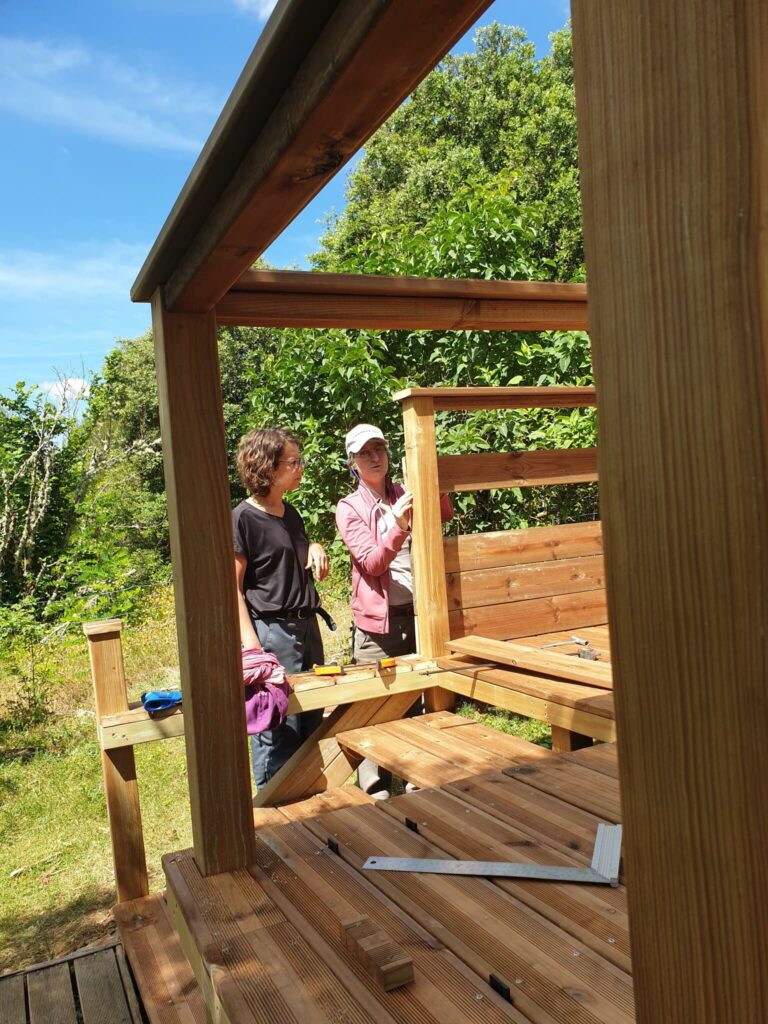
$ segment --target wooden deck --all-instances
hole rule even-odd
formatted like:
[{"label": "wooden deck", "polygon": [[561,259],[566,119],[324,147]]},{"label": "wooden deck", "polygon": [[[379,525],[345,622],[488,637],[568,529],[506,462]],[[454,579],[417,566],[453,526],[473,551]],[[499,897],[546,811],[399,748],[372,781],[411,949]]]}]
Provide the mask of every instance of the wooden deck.
[{"label": "wooden deck", "polygon": [[5,1024],[144,1024],[139,1000],[121,943],[114,942],[109,945],[77,952],[66,958],[28,968],[22,971],[0,977],[0,1023]]},{"label": "wooden deck", "polygon": [[[313,804],[269,810],[269,822],[257,829],[256,860],[248,869],[202,878],[189,851],[165,857],[170,915],[216,1019],[223,1022],[403,1022],[536,1022],[540,1024],[629,1024],[634,1018],[625,890],[617,888],[546,882],[362,871],[362,865],[369,855],[503,860],[582,866],[590,864],[597,823],[621,820],[615,747],[604,745],[559,756],[513,741],[497,754],[497,764],[471,765],[472,774],[376,805],[355,799],[339,809],[326,811],[334,797],[315,797]],[[387,993],[345,943],[342,922],[365,916],[414,964],[414,981]],[[457,768],[461,745],[471,748],[473,725],[453,723],[445,714],[432,716],[419,728],[434,748],[429,754]],[[425,747],[414,741],[412,776],[426,783],[431,770]],[[395,772],[405,766],[390,757],[384,744],[374,751]]]}]

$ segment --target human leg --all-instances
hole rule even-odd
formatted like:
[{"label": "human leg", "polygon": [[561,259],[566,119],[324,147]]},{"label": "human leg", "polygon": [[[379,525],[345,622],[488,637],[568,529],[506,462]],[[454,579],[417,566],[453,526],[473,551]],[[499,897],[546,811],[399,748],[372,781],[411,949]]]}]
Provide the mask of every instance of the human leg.
[{"label": "human leg", "polygon": [[[412,612],[397,613],[393,608],[390,613],[390,630],[386,633],[372,633],[355,627],[353,633],[353,660],[358,664],[372,664],[385,657],[396,657],[415,652],[415,624]],[[358,767],[358,785],[365,792],[377,799],[383,799],[390,794],[392,783],[392,774],[366,757]],[[407,714],[420,713],[413,708],[418,708],[420,702],[416,701]]]}]

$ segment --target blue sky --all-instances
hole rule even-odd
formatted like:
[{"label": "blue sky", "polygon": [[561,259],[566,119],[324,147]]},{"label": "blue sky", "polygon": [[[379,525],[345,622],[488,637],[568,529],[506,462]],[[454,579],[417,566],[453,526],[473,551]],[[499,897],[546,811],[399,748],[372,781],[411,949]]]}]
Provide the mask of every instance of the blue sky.
[{"label": "blue sky", "polygon": [[[275,3],[267,0],[82,0],[74,5],[45,0],[2,0],[0,24],[0,136],[4,141],[0,163],[0,391],[5,392],[19,380],[41,385],[56,379],[57,371],[78,379],[97,369],[117,338],[141,335],[149,325],[149,307],[130,303],[128,289],[166,217]],[[316,249],[325,213],[343,208],[347,165],[265,254],[276,267],[307,266],[305,257]],[[541,54],[548,49],[547,35],[566,23],[569,0],[496,0],[479,24],[497,21],[524,27]],[[471,48],[471,33],[455,49]]]}]

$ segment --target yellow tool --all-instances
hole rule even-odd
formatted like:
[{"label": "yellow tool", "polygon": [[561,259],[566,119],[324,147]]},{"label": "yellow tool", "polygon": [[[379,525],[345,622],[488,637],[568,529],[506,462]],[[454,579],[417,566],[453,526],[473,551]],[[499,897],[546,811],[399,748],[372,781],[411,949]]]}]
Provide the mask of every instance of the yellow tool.
[{"label": "yellow tool", "polygon": [[317,664],[313,666],[314,675],[325,676],[339,675],[343,674],[343,667],[338,664],[329,664],[317,665]]},{"label": "yellow tool", "polygon": [[377,660],[377,669],[379,672],[384,669],[395,667],[397,663],[397,659],[394,657],[388,657]]}]

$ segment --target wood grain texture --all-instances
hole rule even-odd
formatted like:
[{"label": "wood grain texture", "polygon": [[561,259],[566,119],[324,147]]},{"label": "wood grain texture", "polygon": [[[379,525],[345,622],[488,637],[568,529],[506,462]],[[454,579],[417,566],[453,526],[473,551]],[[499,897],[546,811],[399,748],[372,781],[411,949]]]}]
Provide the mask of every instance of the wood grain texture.
[{"label": "wood grain texture", "polygon": [[[146,895],[149,890],[135,761],[133,749],[100,752],[109,821],[118,902]],[[97,722],[104,716],[128,710],[127,691],[120,635],[122,626],[121,620],[109,620],[102,623],[88,623],[83,627],[87,636]]]},{"label": "wood grain texture", "polygon": [[68,963],[62,963],[29,973],[27,977],[27,993],[29,1017],[30,1024],[77,1024],[77,1016],[72,986],[70,980],[70,969]]},{"label": "wood grain texture", "polygon": [[522,387],[410,388],[392,394],[395,401],[402,402],[408,398],[431,398],[435,410],[460,410],[506,408],[571,408],[595,406],[597,402],[595,387],[548,386],[544,387]]},{"label": "wood grain texture", "polygon": [[10,976],[0,977],[0,1019],[7,1024],[27,1024],[26,1011],[26,1004],[24,986],[24,977],[21,973]]},{"label": "wood grain texture", "polygon": [[365,329],[536,331],[565,330],[587,330],[586,303],[528,299],[458,298],[433,296],[308,294],[230,291],[216,304],[216,320],[219,325],[242,326],[303,327]]},{"label": "wood grain texture", "polygon": [[600,400],[601,494],[629,872],[630,921],[640,1023],[685,1019],[693,1024],[768,1020],[768,859],[765,855],[768,788],[763,785],[768,712],[765,684],[768,667],[768,346],[768,6],[761,0],[691,0],[681,3],[608,4],[574,0],[573,31],[591,335]]},{"label": "wood grain texture", "polygon": [[[533,300],[550,302],[587,303],[587,284],[538,281],[435,278],[406,276],[392,276],[358,273],[336,273],[307,271],[250,269],[241,276],[231,291],[349,296],[354,295],[385,297],[391,296],[439,298],[486,298],[512,300]],[[445,390],[470,390],[466,389],[440,389]]]},{"label": "wood grain texture", "polygon": [[[258,88],[241,113],[233,107],[219,129],[226,145],[233,135],[238,152],[225,165],[206,207],[201,208],[184,235],[171,229],[145,267],[132,294],[145,302],[151,290],[168,282],[169,308],[191,310],[209,309],[256,259],[280,232],[398,106],[489,5],[490,0],[423,0],[417,5],[407,0],[339,0],[311,40],[298,24],[294,30],[301,39],[296,55],[288,48],[260,68],[258,59],[247,69],[245,86],[261,77],[261,91],[270,97],[270,109],[260,110]],[[278,7],[278,15],[298,17],[307,5],[301,0]],[[203,155],[197,174],[205,187],[208,161]],[[176,267],[169,277],[159,269],[171,261]],[[252,104],[258,116],[248,117]],[[290,67],[287,79],[281,63]]]},{"label": "wood grain texture", "polygon": [[602,528],[599,521],[554,526],[461,535],[444,539],[444,555],[446,571],[451,573],[572,558],[602,553]]},{"label": "wood grain texture", "polygon": [[575,593],[604,588],[603,559],[601,555],[589,555],[584,557],[524,565],[508,566],[457,573],[447,573],[446,578],[446,589],[449,609],[468,608],[548,597],[565,593]]},{"label": "wood grain texture", "polygon": [[115,908],[115,918],[141,997],[144,1010],[151,1024],[206,1024],[207,1018],[204,998],[174,930],[162,894],[155,893],[142,899],[124,903]]},{"label": "wood grain texture", "polygon": [[607,617],[605,590],[595,590],[571,594],[565,594],[502,605],[497,604],[449,611],[450,634],[452,639],[472,634],[503,640],[556,630],[577,630],[584,626],[603,623]]},{"label": "wood grain texture", "polygon": [[[436,657],[444,652],[444,645],[449,636],[447,597],[445,591],[443,546],[433,404],[430,398],[408,398],[403,401],[403,419],[408,489],[413,493],[412,538],[412,551],[414,582],[414,594],[419,652],[426,657]],[[436,711],[453,706],[453,695],[436,689],[425,695],[426,711]]]},{"label": "wood grain texture", "polygon": [[507,641],[503,642],[479,636],[471,635],[460,639],[449,641],[447,645],[450,650],[487,662],[495,662],[538,675],[573,681],[584,685],[608,690],[612,689],[613,684],[611,666],[561,653],[538,649]]},{"label": "wood grain texture", "polygon": [[135,1019],[128,1004],[117,964],[114,950],[105,950],[74,961],[74,971],[83,1024],[141,1024],[140,1018]]},{"label": "wood grain texture", "polygon": [[203,874],[221,871],[250,862],[253,850],[250,771],[247,749],[226,453],[215,327],[212,315],[166,314],[160,292],[153,299],[153,321],[175,597],[194,849]]},{"label": "wood grain texture", "polygon": [[568,449],[519,452],[439,456],[438,460],[439,488],[445,492],[483,490],[495,488],[540,486],[544,485],[595,482],[598,478],[596,449]]}]

